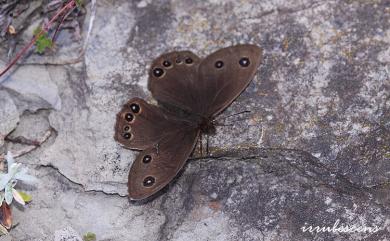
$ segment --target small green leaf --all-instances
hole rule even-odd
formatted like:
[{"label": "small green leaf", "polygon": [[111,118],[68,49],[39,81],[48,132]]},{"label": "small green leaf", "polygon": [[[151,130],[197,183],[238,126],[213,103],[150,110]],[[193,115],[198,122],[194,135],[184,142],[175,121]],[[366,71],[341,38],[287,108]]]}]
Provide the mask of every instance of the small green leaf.
[{"label": "small green leaf", "polygon": [[96,234],[95,234],[91,232],[87,232],[83,237],[83,241],[96,241]]},{"label": "small green leaf", "polygon": [[80,8],[81,8],[83,4],[83,0],[75,0],[76,4],[77,7]]},{"label": "small green leaf", "polygon": [[20,191],[18,191],[18,192],[23,199],[25,203],[26,202],[27,203],[32,201],[32,196],[24,192]]},{"label": "small green leaf", "polygon": [[[43,54],[46,49],[47,48],[51,48],[53,44],[52,40],[48,37],[48,34],[45,30],[37,39],[35,43],[36,48],[36,52],[40,54]],[[43,28],[39,27],[34,30],[34,34],[35,36],[39,34],[42,30],[42,29]]]},{"label": "small green leaf", "polygon": [[7,235],[8,234],[8,230],[2,225],[0,223],[0,235]]}]

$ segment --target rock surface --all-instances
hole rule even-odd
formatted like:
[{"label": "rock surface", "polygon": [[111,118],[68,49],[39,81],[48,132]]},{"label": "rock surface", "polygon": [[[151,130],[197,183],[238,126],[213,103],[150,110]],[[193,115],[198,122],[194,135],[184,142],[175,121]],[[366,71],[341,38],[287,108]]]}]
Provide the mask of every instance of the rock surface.
[{"label": "rock surface", "polygon": [[66,227],[65,229],[59,230],[55,232],[55,236],[54,241],[82,241],[82,239],[73,228],[69,227]]},{"label": "rock surface", "polygon": [[16,106],[10,96],[6,91],[0,90],[0,147],[2,147],[4,143],[4,139],[11,131],[15,129],[16,126],[19,121],[19,114]]},{"label": "rock surface", "polygon": [[[94,28],[83,61],[72,65],[22,66],[5,80],[0,90],[0,134],[6,135],[15,129],[11,137],[23,136],[32,139],[38,139],[51,129],[51,136],[38,148],[16,160],[29,166],[32,173],[42,180],[36,187],[24,187],[33,197],[33,202],[24,208],[14,208],[14,219],[18,224],[9,234],[16,240],[53,240],[60,230],[69,227],[81,237],[88,232],[94,232],[99,240],[225,240],[390,240],[389,198],[390,162],[390,2],[385,0],[365,1],[315,1],[309,0],[247,1],[166,1],[117,1],[98,1]],[[155,198],[142,203],[128,202],[126,185],[129,168],[137,153],[120,147],[113,139],[115,116],[124,102],[135,95],[152,101],[146,86],[149,65],[154,58],[167,51],[189,49],[203,57],[222,47],[239,43],[254,43],[264,47],[264,61],[255,78],[246,90],[222,115],[227,115],[249,109],[251,113],[230,127],[220,127],[210,141],[211,150],[215,157],[191,160],[175,181]],[[341,225],[378,227],[378,232],[304,232],[301,227],[333,227],[337,221]],[[59,46],[61,59],[74,58],[65,54],[82,47],[82,43],[67,45]],[[7,141],[2,149],[17,152],[24,145]],[[16,73],[35,68],[31,81]],[[53,57],[37,56],[34,61],[53,61]],[[85,20],[85,30],[89,22],[89,14]],[[3,45],[2,56],[7,52]]]}]

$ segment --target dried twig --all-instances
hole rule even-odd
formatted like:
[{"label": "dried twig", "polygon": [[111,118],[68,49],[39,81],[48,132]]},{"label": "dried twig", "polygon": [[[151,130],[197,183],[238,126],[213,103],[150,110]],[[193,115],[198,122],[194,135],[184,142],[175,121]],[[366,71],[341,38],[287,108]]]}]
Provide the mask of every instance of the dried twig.
[{"label": "dried twig", "polygon": [[38,146],[40,145],[39,141],[35,140],[31,140],[27,138],[22,136],[14,137],[7,136],[5,139],[7,141],[20,144],[27,145],[31,145]]},{"label": "dried twig", "polygon": [[[24,137],[11,138],[7,137],[6,139],[10,141],[13,141],[19,143],[28,145],[28,146],[12,154],[16,158],[24,155],[36,149],[49,139],[52,133],[52,129],[47,130],[44,135],[40,138],[36,140],[30,140]],[[0,161],[4,161],[5,160],[5,156],[4,155],[0,155]]]},{"label": "dried twig", "polygon": [[69,11],[62,17],[60,22],[56,28],[54,33],[52,37],[52,41],[54,42],[60,29],[63,24],[65,20],[74,10],[75,8],[76,10],[77,6],[74,6],[72,10]]}]

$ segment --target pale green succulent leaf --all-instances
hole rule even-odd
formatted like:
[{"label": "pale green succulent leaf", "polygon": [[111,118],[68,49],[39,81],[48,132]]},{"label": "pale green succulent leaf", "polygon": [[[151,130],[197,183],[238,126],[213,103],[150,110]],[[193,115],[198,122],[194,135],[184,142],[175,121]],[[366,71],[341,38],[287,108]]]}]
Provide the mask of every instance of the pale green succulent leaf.
[{"label": "pale green succulent leaf", "polygon": [[13,163],[9,168],[8,170],[8,174],[11,175],[11,178],[14,178],[15,175],[17,175],[15,174],[19,172],[21,167],[21,163]]},{"label": "pale green succulent leaf", "polygon": [[10,205],[12,202],[13,198],[13,194],[12,190],[13,188],[12,183],[8,183],[5,188],[5,200],[8,205]]},{"label": "pale green succulent leaf", "polygon": [[32,196],[22,191],[18,191],[18,192],[21,196],[23,199],[25,203],[31,202],[32,200]]},{"label": "pale green succulent leaf", "polygon": [[11,179],[11,175],[7,173],[8,174],[4,174],[0,180],[0,191],[4,190],[7,184],[8,183],[9,183]]},{"label": "pale green succulent leaf", "polygon": [[13,155],[9,150],[7,153],[6,160],[7,158],[8,171],[12,165],[13,164],[15,163],[13,156]]},{"label": "pale green succulent leaf", "polygon": [[15,200],[16,201],[22,205],[25,205],[26,204],[23,198],[20,194],[16,189],[12,188],[12,191],[13,197]]},{"label": "pale green succulent leaf", "polygon": [[1,207],[5,198],[5,196],[3,192],[0,192],[0,207]]},{"label": "pale green succulent leaf", "polygon": [[18,180],[22,181],[28,184],[33,184],[38,183],[38,179],[35,177],[31,175],[27,174],[27,168],[24,168],[19,171],[19,172],[15,174],[14,178]]}]

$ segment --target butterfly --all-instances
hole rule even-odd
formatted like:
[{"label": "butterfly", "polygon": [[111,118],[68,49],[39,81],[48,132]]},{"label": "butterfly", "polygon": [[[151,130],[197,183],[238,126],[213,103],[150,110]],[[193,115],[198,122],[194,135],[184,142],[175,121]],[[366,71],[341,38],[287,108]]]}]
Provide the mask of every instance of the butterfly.
[{"label": "butterfly", "polygon": [[215,118],[235,100],[247,86],[253,78],[262,59],[262,49],[255,45],[245,44],[223,48],[202,59],[189,51],[177,51],[163,54],[152,62],[149,74],[148,87],[152,95],[157,101],[159,105],[153,105],[140,98],[132,98],[124,105],[116,117],[115,134],[114,139],[127,148],[141,151],[133,163],[129,172],[128,181],[129,198],[133,200],[142,200],[156,193],[169,183],[183,167],[186,161],[194,149],[200,134],[209,134],[215,132]]}]

